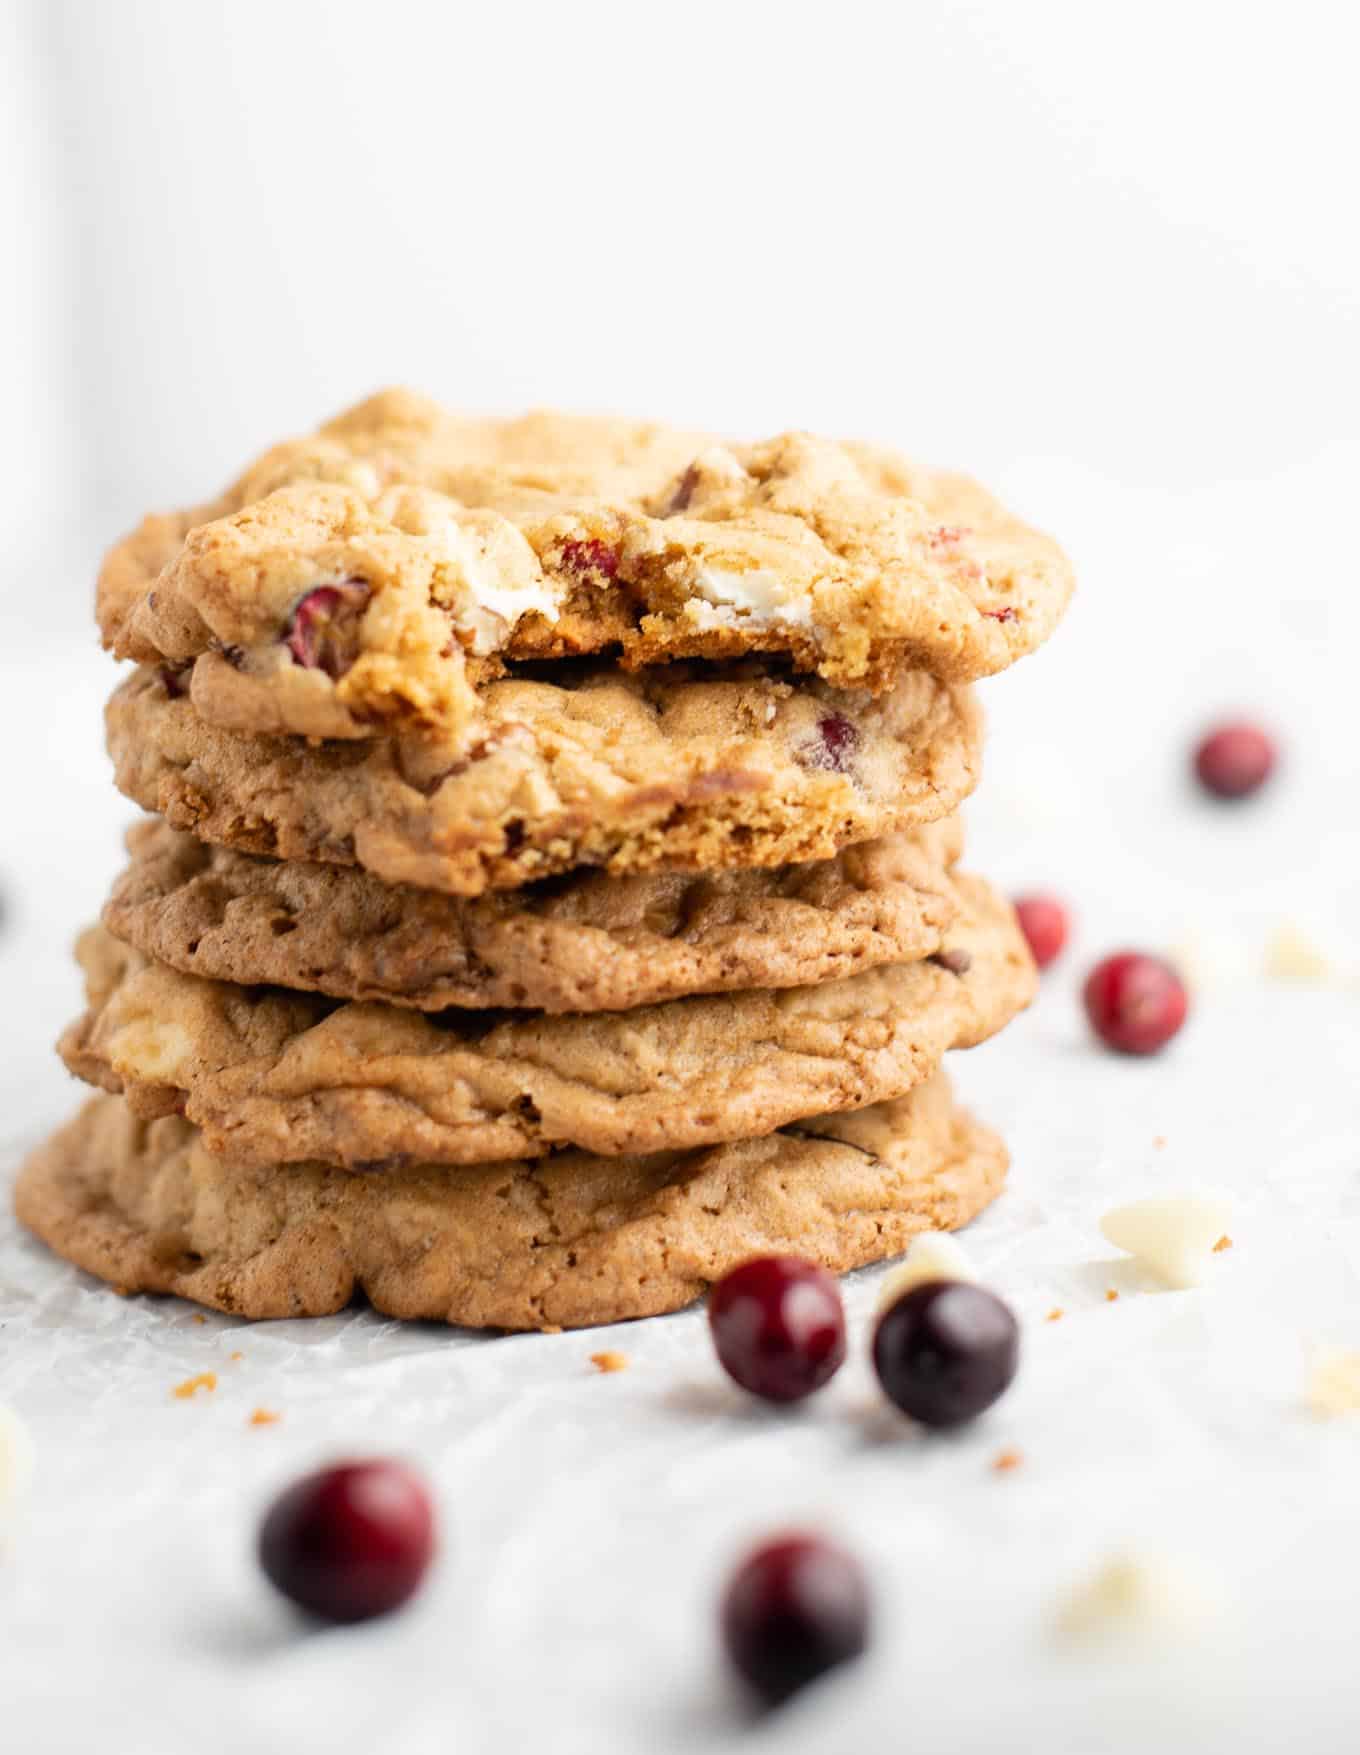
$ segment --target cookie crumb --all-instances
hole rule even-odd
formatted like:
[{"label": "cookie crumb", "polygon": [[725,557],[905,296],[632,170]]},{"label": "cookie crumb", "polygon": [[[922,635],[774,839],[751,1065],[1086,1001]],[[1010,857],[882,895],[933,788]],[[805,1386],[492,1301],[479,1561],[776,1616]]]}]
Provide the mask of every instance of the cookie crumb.
[{"label": "cookie crumb", "polygon": [[229,1356],[231,1362],[241,1362],[244,1358],[244,1354],[239,1351],[234,1351]]},{"label": "cookie crumb", "polygon": [[1105,1298],[1107,1302],[1111,1303],[1119,1300],[1120,1294],[1118,1290],[1114,1288],[1108,1288],[1105,1294]]},{"label": "cookie crumb", "polygon": [[268,1426],[279,1422],[282,1417],[279,1413],[262,1408],[256,1408],[249,1417],[248,1424],[253,1427]]},{"label": "cookie crumb", "polygon": [[608,1350],[595,1353],[590,1356],[590,1362],[602,1373],[608,1374],[621,1371],[627,1368],[629,1364],[628,1355],[618,1351]]},{"label": "cookie crumb", "polygon": [[1233,1247],[1233,1241],[1231,1237],[1225,1233],[1217,1241],[1214,1245],[1212,1253],[1220,1253]]},{"label": "cookie crumb", "polygon": [[1006,1473],[1013,1472],[1023,1464],[1023,1455],[1019,1450],[1007,1448],[1001,1451],[994,1457],[990,1465],[992,1470],[997,1473]]},{"label": "cookie crumb", "polygon": [[206,1325],[207,1321],[206,1316],[201,1313],[193,1313],[190,1320],[196,1325]]},{"label": "cookie crumb", "polygon": [[1065,1312],[1062,1307],[1055,1307],[1048,1312],[1045,1320],[1049,1322],[1055,1322],[1063,1318]]},{"label": "cookie crumb", "polygon": [[1312,1412],[1320,1418],[1329,1418],[1360,1410],[1360,1351],[1334,1348],[1318,1349],[1310,1364],[1306,1389],[1306,1401]]},{"label": "cookie crumb", "polygon": [[174,1398],[187,1400],[193,1398],[199,1390],[214,1392],[217,1387],[217,1375],[212,1372],[205,1372],[189,1378],[174,1387],[172,1394]]},{"label": "cookie crumb", "polygon": [[1152,1142],[1154,1149],[1161,1150],[1166,1148],[1168,1138],[1164,1135],[1156,1135]]}]

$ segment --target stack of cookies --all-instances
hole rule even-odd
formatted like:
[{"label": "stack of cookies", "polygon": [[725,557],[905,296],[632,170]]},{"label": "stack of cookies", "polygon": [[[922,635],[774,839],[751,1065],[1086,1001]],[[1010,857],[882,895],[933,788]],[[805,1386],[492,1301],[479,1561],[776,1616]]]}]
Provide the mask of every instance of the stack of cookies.
[{"label": "stack of cookies", "polygon": [[509,421],[459,419],[409,392],[388,392],[261,458],[218,501],[147,521],[108,556],[98,593],[105,644],[137,665],[108,704],[108,736],[119,788],[146,810],[99,925],[80,941],[88,1007],[60,1044],[69,1068],[102,1092],[28,1161],[16,1191],[19,1214],[55,1251],[125,1291],[169,1292],[255,1318],[335,1312],[359,1293],[391,1315],[514,1329],[582,1325],[673,1310],[751,1254],[791,1251],[841,1271],[901,1252],[915,1231],[962,1226],[996,1195],[1007,1167],[1003,1144],[953,1105],[941,1058],[997,1032],[1031,999],[1035,971],[1008,904],[981,879],[960,873],[958,807],[979,778],[980,721],[968,685],[1039,645],[1061,616],[1072,582],[1062,553],[966,479],[914,467],[882,449],[791,434],[750,446],[628,421],[537,415]]}]

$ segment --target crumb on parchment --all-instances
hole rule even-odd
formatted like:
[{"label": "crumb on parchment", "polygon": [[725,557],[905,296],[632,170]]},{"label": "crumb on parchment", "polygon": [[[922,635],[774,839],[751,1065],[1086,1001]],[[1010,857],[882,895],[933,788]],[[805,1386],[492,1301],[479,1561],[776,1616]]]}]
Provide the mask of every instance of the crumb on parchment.
[{"label": "crumb on parchment", "polygon": [[249,1417],[248,1424],[253,1427],[260,1427],[272,1425],[278,1423],[282,1417],[279,1413],[258,1406]]},{"label": "crumb on parchment", "polygon": [[990,1466],[995,1473],[1009,1473],[1014,1471],[1022,1465],[1024,1459],[1022,1453],[1018,1449],[1008,1448],[999,1452],[993,1459]]},{"label": "crumb on parchment", "polygon": [[218,1381],[215,1372],[204,1372],[186,1379],[173,1388],[172,1394],[175,1399],[190,1400],[201,1390],[210,1393],[216,1390]]},{"label": "crumb on parchment", "polygon": [[612,1373],[621,1371],[627,1368],[629,1364],[628,1356],[620,1351],[607,1350],[591,1354],[590,1361],[601,1373]]},{"label": "crumb on parchment", "polygon": [[1065,1312],[1062,1307],[1055,1307],[1048,1312],[1045,1320],[1049,1322],[1055,1322],[1063,1318]]},{"label": "crumb on parchment", "polygon": [[1223,1234],[1213,1246],[1213,1253],[1220,1253],[1233,1247],[1233,1240],[1229,1235]]}]

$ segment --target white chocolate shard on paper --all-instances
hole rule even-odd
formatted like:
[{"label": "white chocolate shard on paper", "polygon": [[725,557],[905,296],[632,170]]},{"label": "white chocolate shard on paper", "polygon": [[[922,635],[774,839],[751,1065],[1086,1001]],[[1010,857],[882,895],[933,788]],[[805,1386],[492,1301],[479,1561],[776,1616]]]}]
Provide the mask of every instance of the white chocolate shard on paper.
[{"label": "white chocolate shard on paper", "polygon": [[1057,1628],[1063,1639],[1085,1642],[1194,1634],[1213,1618],[1214,1604],[1202,1581],[1183,1566],[1162,1555],[1129,1554],[1112,1557],[1074,1587],[1058,1609]]},{"label": "white chocolate shard on paper", "polygon": [[979,1277],[966,1253],[953,1236],[946,1232],[924,1232],[913,1239],[903,1260],[886,1275],[880,1288],[876,1309],[881,1314],[917,1285],[935,1280],[951,1280],[975,1283]]},{"label": "white chocolate shard on paper", "polygon": [[1100,1221],[1101,1232],[1108,1241],[1134,1257],[1139,1264],[1170,1287],[1181,1290],[1199,1285],[1218,1242],[1230,1229],[1231,1209],[1224,1199],[1207,1195],[1188,1194],[1153,1197],[1109,1210]]}]

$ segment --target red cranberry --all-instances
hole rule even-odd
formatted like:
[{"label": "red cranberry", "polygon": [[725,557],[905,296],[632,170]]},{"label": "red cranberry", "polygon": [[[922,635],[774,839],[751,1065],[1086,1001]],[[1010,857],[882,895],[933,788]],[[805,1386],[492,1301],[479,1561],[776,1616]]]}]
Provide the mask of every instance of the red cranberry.
[{"label": "red cranberry", "polygon": [[836,1278],[815,1264],[790,1256],[757,1258],[732,1270],[711,1289],[708,1304],[710,1328],[720,1363],[740,1386],[769,1401],[784,1403],[801,1399],[826,1384],[843,1363],[846,1352],[844,1311]]},{"label": "red cranberry", "polygon": [[1065,906],[1051,895],[1032,894],[1015,899],[1014,906],[1019,924],[1038,967],[1043,969],[1053,962],[1065,946],[1069,932],[1069,918]]},{"label": "red cranberry", "polygon": [[175,699],[183,697],[186,692],[185,680],[193,667],[189,664],[177,664],[165,663],[158,668],[157,676],[168,698]]},{"label": "red cranberry", "polygon": [[699,481],[699,474],[696,465],[690,464],[681,476],[668,502],[665,515],[672,516],[688,508],[692,500]]},{"label": "red cranberry", "polygon": [[845,1550],[817,1536],[792,1534],[774,1540],[750,1554],[728,1584],[721,1611],[723,1640],[734,1667],[767,1706],[777,1706],[833,1668],[862,1654],[867,1644],[870,1616],[869,1592],[860,1564]]},{"label": "red cranberry", "polygon": [[980,1285],[939,1279],[915,1285],[882,1315],[873,1338],[873,1364],[886,1395],[906,1414],[929,1428],[951,1428],[973,1419],[992,1405],[1010,1384],[1018,1366],[1019,1332],[1015,1317],[1003,1301]]},{"label": "red cranberry", "polygon": [[844,773],[849,771],[859,743],[859,733],[853,723],[839,713],[833,713],[818,721],[816,739],[800,752],[809,765],[830,771]]},{"label": "red cranberry", "polygon": [[1106,958],[1091,971],[1084,986],[1084,1002],[1093,1030],[1109,1047],[1127,1054],[1151,1054],[1165,1045],[1180,1029],[1187,1015],[1188,1001],[1186,989],[1178,973],[1163,960],[1130,950]]},{"label": "red cranberry", "polygon": [[296,662],[305,668],[320,669],[333,679],[343,675],[358,655],[358,617],[371,592],[369,586],[361,580],[348,580],[336,585],[320,586],[308,592],[297,604],[285,635],[285,643]]},{"label": "red cranberry", "polygon": [[562,570],[580,577],[591,574],[602,576],[605,580],[612,580],[618,572],[621,557],[616,549],[602,539],[570,538],[562,543],[560,562]]},{"label": "red cranberry", "polygon": [[1018,611],[1012,606],[1007,606],[996,610],[986,610],[982,612],[983,616],[989,619],[993,619],[1001,623],[1008,623],[1018,619]]},{"label": "red cranberry", "polygon": [[1218,726],[1204,737],[1194,752],[1194,769],[1203,788],[1220,799],[1234,800],[1254,794],[1271,775],[1276,763],[1276,750],[1273,740],[1258,726],[1249,722],[1230,722]]},{"label": "red cranberry", "polygon": [[400,1607],[414,1595],[430,1563],[434,1546],[434,1512],[426,1486],[409,1467],[389,1461],[343,1463],[306,1477],[284,1492],[271,1508],[261,1528],[258,1551],[261,1566],[274,1586],[302,1609],[327,1622],[348,1623],[374,1618]]}]

